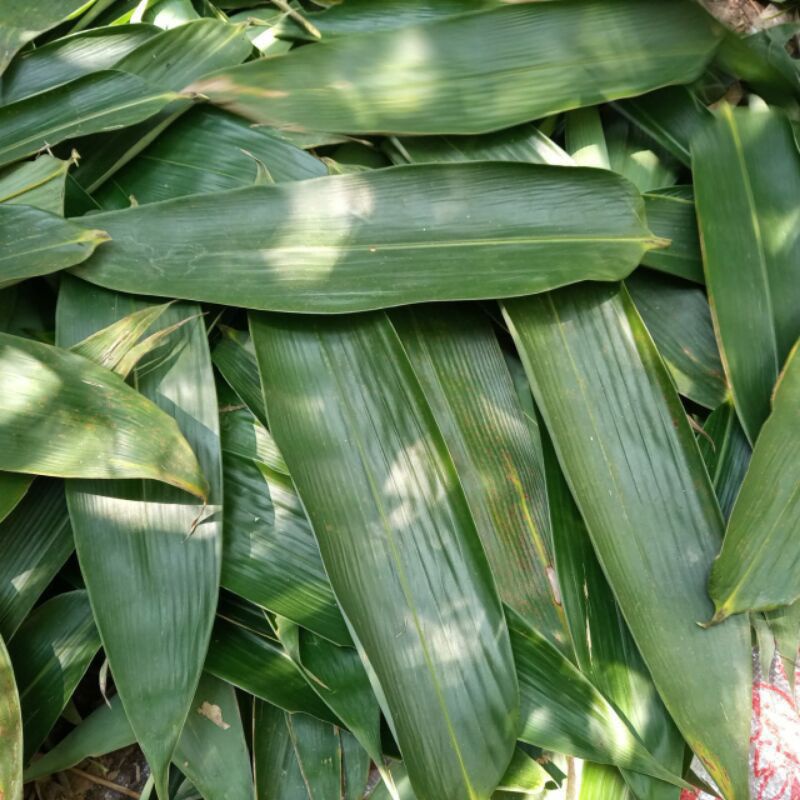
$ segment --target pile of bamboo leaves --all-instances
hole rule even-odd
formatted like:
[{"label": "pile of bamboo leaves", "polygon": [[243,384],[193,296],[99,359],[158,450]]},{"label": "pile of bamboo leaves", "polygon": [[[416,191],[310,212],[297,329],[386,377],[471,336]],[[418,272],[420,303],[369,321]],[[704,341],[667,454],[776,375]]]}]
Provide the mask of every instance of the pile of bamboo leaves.
[{"label": "pile of bamboo leaves", "polygon": [[775,645],[792,664],[800,636],[800,470],[800,70],[787,44],[799,28],[789,21],[742,36],[726,29],[693,0],[349,0],[326,7],[251,0],[5,0],[0,12],[0,800],[40,796],[47,777],[76,767],[107,781],[101,756],[137,743],[149,766],[135,792],[167,800],[500,800],[676,800],[695,785],[729,800],[748,799],[753,641],[768,662]]}]

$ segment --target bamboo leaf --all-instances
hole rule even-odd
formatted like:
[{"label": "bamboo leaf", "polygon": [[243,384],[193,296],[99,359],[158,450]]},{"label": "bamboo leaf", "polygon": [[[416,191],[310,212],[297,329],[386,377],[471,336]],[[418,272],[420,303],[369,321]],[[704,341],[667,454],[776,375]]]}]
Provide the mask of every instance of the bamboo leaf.
[{"label": "bamboo leaf", "polygon": [[65,502],[63,482],[43,479],[35,483],[13,514],[0,524],[0,551],[4,554],[0,564],[0,636],[9,641],[46,588],[73,551],[73,539]]},{"label": "bamboo leaf", "polygon": [[29,760],[41,744],[60,715],[100,647],[100,643],[85,590],[79,590],[55,596],[36,609],[20,627],[9,646],[9,654],[17,677],[22,715],[25,762]]},{"label": "bamboo leaf", "polygon": [[53,213],[26,205],[2,204],[0,208],[0,283],[0,287],[9,285],[27,278],[51,273],[79,263],[89,257],[97,246],[108,240],[108,236],[101,230],[84,228]]},{"label": "bamboo leaf", "polygon": [[32,481],[32,477],[27,475],[10,473],[0,473],[0,523],[19,505],[26,494]]},{"label": "bamboo leaf", "polygon": [[[254,416],[249,410],[231,402],[226,406],[221,405],[220,409],[223,449],[230,454],[258,463],[281,476],[288,477],[288,469],[270,433]],[[219,393],[221,398],[227,387],[223,385]]]},{"label": "bamboo leaf", "polygon": [[254,348],[248,333],[222,326],[222,337],[212,351],[212,361],[226,382],[262,425],[267,425],[266,416]]},{"label": "bamboo leaf", "polygon": [[[499,129],[576,107],[640,94],[668,84],[688,82],[699,75],[717,45],[719,32],[711,17],[691,3],[656,0],[645,7],[632,1],[573,0],[567,4],[520,4],[398,29],[350,35],[261,62],[257,61],[212,75],[191,88],[245,117],[280,127],[349,133],[468,134]],[[636,42],[619,57],[618,42]],[[475,52],[503,54],[475,61]],[[576,19],[580,21],[580,32],[576,35]]]},{"label": "bamboo leaf", "polygon": [[714,333],[708,301],[702,288],[684,281],[675,279],[646,270],[638,270],[626,279],[625,284],[667,367],[679,393],[706,408],[713,409],[723,403],[727,394],[727,386]]},{"label": "bamboo leaf", "polygon": [[193,453],[174,422],[117,377],[86,359],[58,348],[16,336],[0,333],[0,405],[4,422],[0,429],[0,468],[11,471],[63,477],[146,478],[163,481],[201,496],[206,493],[205,481]]},{"label": "bamboo leaf", "polygon": [[0,107],[0,164],[10,163],[72,137],[127,126],[149,117],[180,96],[175,92],[165,91],[152,87],[138,76],[114,70],[104,70],[79,78],[34,96]]},{"label": "bamboo leaf", "polygon": [[711,615],[705,579],[723,531],[720,512],[684,411],[652,343],[628,296],[618,288],[587,285],[505,304],[505,313],[526,367],[537,402],[554,442],[555,448],[605,574],[662,699],[687,742],[705,764],[728,800],[748,797],[747,757],[751,682],[749,626],[737,620],[707,632],[696,624]]},{"label": "bamboo leaf", "polygon": [[289,734],[308,795],[309,800],[326,800],[339,797],[342,785],[340,741],[336,729],[331,725],[304,714],[288,714],[286,718]]},{"label": "bamboo leaf", "polygon": [[398,310],[391,317],[453,460],[502,600],[563,651],[568,650],[568,636],[553,565],[550,529],[544,473],[536,468],[538,458],[528,425],[489,319],[480,310],[465,306],[441,306],[435,316],[418,307]]},{"label": "bamboo leaf", "polygon": [[57,215],[63,215],[65,186],[68,169],[74,161],[58,159],[46,153],[33,160],[0,170],[0,203],[29,205]]},{"label": "bamboo leaf", "polygon": [[24,5],[10,4],[4,5],[0,19],[0,72],[4,71],[16,52],[23,46],[40,34],[56,26],[63,21],[75,17],[92,2],[85,0],[34,0]]},{"label": "bamboo leaf", "polygon": [[788,121],[777,111],[734,110],[724,104],[716,120],[693,141],[692,152],[696,202],[703,246],[706,281],[726,372],[730,382],[734,403],[748,438],[752,444],[769,412],[769,399],[780,369],[800,331],[800,284],[796,278],[800,265],[800,228],[797,224],[796,198],[800,192],[800,158]]},{"label": "bamboo leaf", "polygon": [[513,750],[517,703],[516,680],[502,612],[468,507],[443,441],[396,333],[384,314],[330,319],[257,315],[250,320],[272,430],[283,453],[313,525],[327,573],[362,654],[369,660],[374,688],[392,728],[420,798],[486,797],[501,777]]},{"label": "bamboo leaf", "polygon": [[19,696],[12,666],[5,644],[0,636],[0,728],[3,732],[4,745],[0,753],[0,792],[6,800],[21,800],[23,788],[22,774],[23,756],[23,744],[22,723]]},{"label": "bamboo leaf", "polygon": [[0,78],[0,96],[5,105],[99,70],[110,69],[116,62],[143,42],[160,32],[154,25],[133,24],[123,26],[99,28],[80,32],[59,38],[52,42],[23,52],[10,65]]},{"label": "bamboo leaf", "polygon": [[[211,487],[202,506],[187,495],[158,484],[74,482],[67,486],[67,498],[79,560],[114,679],[132,726],[153,770],[159,795],[166,798],[165,775],[197,687],[211,632],[217,596],[221,555],[221,460],[219,447],[217,402],[204,323],[192,306],[174,304],[159,316],[158,325],[165,327],[195,316],[176,331],[158,361],[134,373],[139,391],[170,412],[197,453]],[[71,345],[147,305],[143,301],[118,295],[71,279],[61,284],[57,320],[58,341]],[[153,649],[152,643],[164,639],[170,647]]]},{"label": "bamboo leaf", "polygon": [[790,605],[800,597],[796,540],[800,516],[800,456],[796,439],[800,410],[800,361],[797,344],[788,359],[776,388],[772,412],[759,434],[748,469],[734,504],[722,549],[712,569],[709,581],[709,592],[715,604],[715,622],[735,613]]},{"label": "bamboo leaf", "polygon": [[371,761],[370,757],[354,736],[340,728],[339,733],[342,747],[344,787],[342,794],[342,800],[363,800],[369,784]]},{"label": "bamboo leaf", "polygon": [[202,106],[190,110],[174,123],[138,156],[118,172],[93,195],[103,209],[127,208],[133,196],[139,205],[195,194],[218,192],[252,185],[256,173],[253,157],[264,163],[276,182],[305,179],[326,174],[325,167],[320,160],[262,129],[254,128],[246,121],[216,109]]},{"label": "bamboo leaf", "polygon": [[[93,282],[120,290],[189,298],[269,310],[332,312],[362,310],[427,300],[470,299],[525,294],[584,279],[611,280],[626,276],[647,249],[658,244],[646,228],[640,198],[627,181],[595,170],[501,163],[491,164],[417,165],[237,190],[213,196],[198,196],[94,215],[92,221],[113,237],[78,274]],[[569,207],[572,213],[553,222],[552,207]]]},{"label": "bamboo leaf", "polygon": [[588,762],[583,765],[581,780],[581,786],[578,800],[636,800],[636,796],[631,791],[617,771],[605,765]]}]

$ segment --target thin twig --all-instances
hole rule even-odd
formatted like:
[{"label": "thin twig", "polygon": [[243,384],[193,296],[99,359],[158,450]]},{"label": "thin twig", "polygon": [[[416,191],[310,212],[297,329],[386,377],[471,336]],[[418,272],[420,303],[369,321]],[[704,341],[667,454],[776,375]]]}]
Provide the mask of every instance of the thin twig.
[{"label": "thin twig", "polygon": [[136,800],[140,800],[140,795],[139,793],[101,777],[92,774],[76,767],[70,767],[69,771],[85,779]]}]

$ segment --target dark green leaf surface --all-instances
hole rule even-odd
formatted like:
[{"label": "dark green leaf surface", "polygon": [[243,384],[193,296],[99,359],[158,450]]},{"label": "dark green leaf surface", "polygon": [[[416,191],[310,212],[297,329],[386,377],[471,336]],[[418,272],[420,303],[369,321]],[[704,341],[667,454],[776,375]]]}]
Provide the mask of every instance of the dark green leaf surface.
[{"label": "dark green leaf surface", "polygon": [[63,484],[59,481],[41,479],[36,482],[14,512],[0,524],[0,552],[4,553],[0,565],[0,635],[9,641],[42,593],[72,552],[74,545],[65,502]]},{"label": "dark green leaf surface", "polygon": [[60,38],[48,44],[25,51],[13,62],[0,78],[0,95],[4,105],[96,71],[112,68],[116,62],[159,31],[155,26],[140,24],[92,29]]},{"label": "dark green leaf surface", "polygon": [[626,281],[626,286],[666,365],[679,393],[705,408],[713,409],[723,403],[727,394],[727,386],[714,333],[708,301],[702,287],[647,270],[636,270]]},{"label": "dark green leaf surface", "polygon": [[[90,281],[119,290],[180,297],[268,310],[328,312],[356,311],[429,300],[470,299],[526,294],[585,279],[612,280],[626,276],[648,248],[659,244],[645,227],[641,199],[629,183],[603,171],[525,164],[414,165],[227,192],[214,196],[197,196],[95,215],[91,221],[113,237],[78,274]],[[570,210],[554,218],[555,209]]]},{"label": "dark green leaf surface", "polygon": [[[685,746],[659,697],[601,569],[584,524],[558,464],[551,444],[546,437],[545,445],[548,492],[553,529],[554,548],[564,606],[569,623],[576,660],[580,669],[626,716],[632,727],[658,761],[677,775],[682,773]],[[627,770],[615,780],[609,779],[609,785],[629,785],[642,800],[677,800],[678,790],[673,786],[638,773]],[[615,772],[607,769],[603,774]]]},{"label": "dark green leaf surface", "polygon": [[656,191],[674,185],[679,167],[673,157],[656,144],[640,130],[624,119],[614,118],[607,125],[604,131],[611,169],[631,181],[642,192]]},{"label": "dark green leaf surface", "polygon": [[398,310],[391,317],[453,460],[502,600],[559,648],[568,650],[566,623],[559,599],[550,545],[550,529],[544,473],[537,468],[536,446],[488,316],[475,306],[441,306],[432,313],[430,309],[412,308]]},{"label": "dark green leaf surface", "polygon": [[[223,446],[226,452],[257,462],[282,476],[288,477],[288,469],[270,433],[255,417],[249,409],[241,407],[234,394],[230,403],[220,406],[220,412]],[[227,390],[223,383],[220,399]]]},{"label": "dark green leaf surface", "polygon": [[6,3],[0,11],[0,73],[4,71],[16,52],[24,45],[32,40],[39,34],[57,26],[61,22],[71,18],[81,11],[87,4],[86,0],[33,0],[24,4]]},{"label": "dark green leaf surface", "polygon": [[23,162],[0,171],[0,203],[30,205],[54,214],[63,215],[65,185],[67,173],[72,161],[62,160],[48,154],[43,154],[33,161]]},{"label": "dark green leaf surface", "polygon": [[630,728],[628,723],[578,669],[515,613],[509,610],[508,618],[521,695],[521,729],[517,735],[522,741],[561,753],[632,769],[670,781],[680,783],[680,776],[672,774],[652,756]]},{"label": "dark green leaf surface", "polygon": [[797,546],[797,534],[800,523],[800,451],[797,441],[800,419],[800,359],[796,345],[780,377],[774,396],[772,410],[756,442],[748,469],[732,510],[722,549],[713,567],[709,581],[709,592],[716,606],[716,621],[741,611],[765,609],[791,604],[800,597],[800,558]]},{"label": "dark green leaf surface", "polygon": [[93,73],[37,95],[0,108],[0,164],[10,163],[71,137],[118,128],[136,123],[154,114],[181,95],[155,88],[137,76],[119,71],[107,70]]},{"label": "dark green leaf surface", "polygon": [[800,194],[800,156],[788,121],[777,111],[733,109],[723,104],[715,121],[694,140],[692,149],[697,211],[703,247],[706,280],[722,355],[737,412],[750,442],[754,443],[769,410],[770,395],[781,368],[800,331],[800,228],[797,224],[797,198]]},{"label": "dark green leaf surface", "polygon": [[696,624],[712,615],[705,580],[722,535],[722,521],[717,502],[682,406],[650,338],[624,289],[589,284],[505,304],[505,311],[568,483],[582,514],[601,565],[663,701],[690,746],[701,757],[728,800],[742,800],[748,796],[747,760],[750,714],[750,644],[748,624],[735,620],[707,632]]},{"label": "dark green leaf surface", "polygon": [[616,108],[686,166],[691,166],[691,142],[694,136],[707,124],[712,121],[712,116],[690,89],[683,86],[675,86],[665,88],[614,104]]},{"label": "dark green leaf surface", "polygon": [[254,315],[251,324],[270,423],[313,525],[330,581],[356,640],[373,673],[371,679],[404,757],[418,795],[423,798],[486,797],[498,782],[511,755],[516,727],[517,688],[503,615],[473,521],[448,452],[395,331],[384,314],[329,318]]},{"label": "dark green leaf surface", "polygon": [[729,518],[735,500],[747,470],[751,455],[751,447],[742,429],[732,403],[728,401],[711,413],[703,424],[704,435],[700,435],[697,440],[715,490],[724,518]]},{"label": "dark green leaf surface", "polygon": [[[719,33],[713,20],[694,4],[680,0],[654,0],[645,7],[634,0],[571,0],[565,3],[522,4],[395,30],[350,35],[216,74],[192,87],[215,102],[250,118],[279,127],[351,133],[470,134],[499,129],[572,108],[639,94],[668,84],[688,82],[700,73],[717,45]],[[633,44],[620,53],[619,41]],[[477,52],[487,53],[486,58],[474,59]]]},{"label": "dark green leaf surface", "polygon": [[342,800],[362,800],[365,796],[370,777],[371,758],[360,745],[355,737],[343,729],[338,729],[342,747],[344,790],[342,794]]},{"label": "dark green leaf surface", "polygon": [[212,351],[212,361],[223,377],[239,398],[263,425],[267,424],[266,414],[254,349],[249,334],[222,326],[222,336]]},{"label": "dark green leaf surface", "polygon": [[0,469],[61,477],[150,478],[167,482],[202,496],[206,493],[205,481],[193,452],[173,421],[111,373],[80,356],[52,346],[6,334],[0,334],[0,410],[4,423],[0,428]]},{"label": "dark green leaf surface", "polygon": [[330,800],[341,796],[342,777],[341,772],[341,753],[339,736],[335,727],[305,714],[292,714],[286,716],[290,737],[310,800]]},{"label": "dark green leaf surface", "polygon": [[87,669],[91,660],[100,648],[100,643],[86,592],[80,590],[58,595],[49,600],[34,611],[18,630],[9,646],[9,652],[17,679],[22,712],[25,760],[30,760],[60,715]]},{"label": "dark green leaf surface", "polygon": [[320,699],[310,686],[299,669],[279,644],[257,633],[225,620],[217,620],[205,668],[212,674],[259,698],[292,712],[304,712],[330,722],[337,723],[337,718]]},{"label": "dark green leaf surface", "polygon": [[703,269],[692,188],[687,186],[676,186],[648,192],[643,195],[645,203],[648,225],[657,236],[670,240],[669,246],[656,250],[647,251],[642,258],[642,264],[666,273],[702,284],[704,280]]},{"label": "dark green leaf surface", "polygon": [[308,792],[291,737],[288,725],[288,717],[283,710],[267,703],[256,701],[254,705],[253,746],[253,758],[257,800],[309,800]]},{"label": "dark green leaf surface", "polygon": [[29,489],[32,480],[31,476],[6,472],[0,472],[0,523],[17,507]]},{"label": "dark green leaf surface", "polygon": [[130,197],[135,197],[139,205],[188,195],[216,192],[253,185],[255,181],[257,162],[263,163],[276,182],[316,177],[326,174],[325,166],[320,160],[262,129],[252,127],[248,122],[217,109],[199,107],[189,111],[173,124],[133,161],[117,173],[95,193],[95,198],[104,209],[126,208],[130,203]]},{"label": "dark green leaf surface", "polygon": [[[221,557],[221,457],[218,432],[218,409],[204,322],[194,306],[174,304],[161,314],[156,325],[164,327],[196,316],[169,337],[158,361],[133,373],[138,390],[173,415],[197,454],[210,486],[204,505],[184,493],[159,484],[78,482],[68,485],[67,497],[79,560],[114,679],[133,728],[153,770],[160,795],[165,796],[166,771],[196,690],[208,643],[216,605]],[[58,341],[70,345],[146,306],[143,301],[119,295],[71,279],[62,283],[57,316]],[[169,647],[152,647],[156,641],[169,641]]]},{"label": "dark green leaf surface", "polygon": [[6,800],[20,800],[22,793],[23,742],[22,723],[18,691],[11,662],[2,637],[0,637],[0,728],[3,732],[3,747],[0,751],[0,792]]},{"label": "dark green leaf surface", "polygon": [[26,205],[1,204],[0,209],[0,286],[5,286],[34,276],[48,274],[77,264],[89,257],[96,247],[109,239],[103,231],[85,228],[48,211]]}]

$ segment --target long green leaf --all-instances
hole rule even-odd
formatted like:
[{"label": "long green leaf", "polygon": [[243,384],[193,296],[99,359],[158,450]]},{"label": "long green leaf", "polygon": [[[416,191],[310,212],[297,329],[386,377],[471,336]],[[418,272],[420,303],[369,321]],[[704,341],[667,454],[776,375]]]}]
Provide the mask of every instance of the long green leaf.
[{"label": "long green leaf", "polygon": [[212,359],[215,366],[242,402],[263,425],[267,425],[266,412],[258,374],[258,369],[252,341],[247,333],[222,326],[222,337],[212,351]]},{"label": "long green leaf", "polygon": [[435,315],[417,306],[392,313],[393,322],[451,454],[502,600],[556,645],[566,651],[569,637],[558,593],[552,556],[545,478],[538,466],[535,444],[489,318],[478,309],[466,306],[440,306]]},{"label": "long green leaf", "polygon": [[[119,290],[180,297],[268,310],[316,312],[346,312],[431,300],[470,299],[527,294],[586,279],[613,280],[626,276],[648,248],[658,244],[644,225],[642,201],[629,183],[608,173],[565,167],[499,163],[489,164],[414,165],[187,198],[95,215],[91,220],[113,237],[77,274],[93,282]],[[553,206],[571,210],[553,219]]]},{"label": "long green leaf", "polygon": [[34,160],[12,166],[0,171],[0,203],[30,205],[54,214],[63,215],[65,184],[68,170],[73,160],[62,160],[48,154],[43,154]]},{"label": "long green leaf", "polygon": [[0,108],[0,164],[10,163],[74,136],[118,128],[138,122],[154,114],[170,102],[180,97],[177,93],[154,88],[136,75],[107,69],[91,74],[42,93]]},{"label": "long green leaf", "polygon": [[522,725],[518,735],[521,740],[545,749],[634,770],[680,785],[682,780],[653,757],[626,721],[578,669],[514,612],[509,610],[509,627],[520,686]]},{"label": "long green leaf", "polygon": [[636,270],[626,281],[626,286],[666,365],[680,394],[709,409],[713,409],[723,403],[727,394],[727,386],[714,333],[708,301],[701,287],[647,270]]},{"label": "long green leaf", "polygon": [[253,740],[253,758],[256,786],[256,797],[260,800],[309,800],[308,792],[288,727],[287,715],[281,709],[267,703],[256,701],[254,707]]},{"label": "long green leaf", "polygon": [[[668,84],[689,82],[701,72],[717,45],[719,32],[711,17],[691,2],[655,0],[645,7],[634,0],[571,0],[565,3],[522,4],[393,30],[350,35],[281,56],[218,73],[191,88],[246,117],[281,127],[352,133],[478,133],[506,127],[560,111],[642,93]],[[635,43],[620,54],[619,41]],[[494,54],[476,61],[475,52]]]},{"label": "long green leaf", "polygon": [[797,198],[800,194],[800,157],[789,123],[779,112],[736,109],[723,105],[716,120],[693,140],[692,151],[696,202],[703,248],[706,279],[725,368],[741,423],[751,443],[755,442],[759,429],[768,415],[770,395],[784,361],[800,332],[800,227],[797,223]]},{"label": "long green leaf", "polygon": [[19,504],[27,493],[32,481],[32,476],[7,472],[0,473],[0,522],[2,522]]},{"label": "long green leaf", "polygon": [[23,736],[19,696],[12,666],[3,638],[0,636],[0,728],[3,732],[3,747],[0,751],[0,792],[5,800],[20,800],[22,795]]},{"label": "long green leaf", "polygon": [[[601,569],[584,524],[558,464],[550,440],[545,437],[546,468],[557,570],[577,663],[582,672],[622,711],[647,748],[662,765],[676,774],[682,774],[685,746],[659,697]],[[625,784],[633,788],[640,800],[677,800],[677,788],[626,769],[623,773]]]},{"label": "long green leaf", "polygon": [[[203,506],[185,494],[157,483],[116,483],[76,482],[67,486],[67,497],[79,560],[111,669],[129,719],[153,771],[160,796],[165,797],[166,772],[200,677],[216,606],[221,556],[221,470],[217,402],[204,323],[193,306],[174,304],[160,315],[157,325],[165,327],[194,316],[168,339],[159,360],[133,373],[139,391],[173,415],[197,454],[211,487]],[[145,302],[70,280],[62,282],[56,321],[59,342],[72,344],[146,306]],[[153,649],[153,642],[168,641],[170,646]]]},{"label": "long green leaf", "polygon": [[166,482],[201,496],[206,494],[205,480],[189,445],[174,422],[149,401],[124,384],[121,379],[84,358],[61,349],[27,339],[0,333],[0,468],[11,471],[64,477],[149,478]]},{"label": "long green leaf", "polygon": [[[220,410],[223,447],[226,452],[258,463],[281,476],[288,478],[288,469],[270,433],[247,408],[243,408],[234,396],[231,403],[220,406]],[[221,400],[227,391],[224,384],[218,388]]]},{"label": "long green leaf", "polygon": [[39,34],[55,27],[64,20],[70,19],[79,14],[87,5],[91,5],[91,0],[38,0],[23,4],[6,3],[0,11],[0,73],[4,71],[16,52],[24,45],[31,41]]},{"label": "long green leaf", "polygon": [[36,482],[14,513],[0,524],[0,552],[4,553],[0,565],[0,636],[9,640],[72,552],[74,545],[65,502],[63,484],[59,481],[43,479]]},{"label": "long green leaf", "polygon": [[341,772],[341,753],[339,736],[335,727],[304,714],[291,714],[286,716],[290,737],[310,800],[330,800],[341,796],[342,777]]},{"label": "long green leaf", "polygon": [[664,703],[690,746],[704,761],[727,800],[739,800],[748,797],[747,759],[750,715],[750,645],[748,624],[734,620],[707,632],[696,623],[709,618],[711,609],[704,582],[721,537],[722,521],[717,502],[681,404],[653,344],[625,291],[618,288],[585,285],[505,304],[505,312],[561,464],[607,578]]},{"label": "long green leaf", "polygon": [[504,619],[479,539],[452,462],[399,339],[385,315],[375,314],[327,319],[257,315],[250,320],[270,422],[313,525],[330,581],[361,651],[369,661],[374,687],[407,763],[417,794],[423,798],[486,798],[501,777],[512,753],[517,711],[517,687]]},{"label": "long green leaf", "polygon": [[101,230],[85,228],[48,211],[26,205],[2,204],[0,210],[0,288],[31,277],[51,273],[77,264],[87,259],[97,246],[108,240],[108,236]]},{"label": "long green leaf", "polygon": [[100,647],[100,643],[85,590],[78,590],[53,597],[34,611],[18,630],[9,646],[9,652],[17,679],[22,712],[25,760],[29,760],[41,744],[60,715]]},{"label": "long green leaf", "polygon": [[800,562],[797,551],[797,532],[800,525],[800,451],[797,441],[800,419],[800,360],[796,344],[781,375],[775,392],[772,411],[757,440],[748,469],[732,510],[722,549],[713,567],[709,581],[709,592],[716,606],[714,621],[721,621],[731,614],[747,610],[761,610],[791,604],[800,597]]},{"label": "long green leaf", "polygon": [[325,175],[326,169],[322,161],[262,129],[254,128],[244,120],[214,108],[199,107],[191,110],[173,124],[134,160],[117,173],[95,193],[95,199],[105,209],[126,208],[133,196],[139,205],[195,194],[211,193],[254,185],[258,162],[263,163],[275,181],[298,180]]},{"label": "long green leaf", "polygon": [[577,800],[636,800],[636,796],[631,791],[617,771],[605,765],[588,762],[583,765],[580,792]]},{"label": "long green leaf", "polygon": [[160,30],[153,25],[132,24],[124,26],[98,28],[59,38],[45,45],[25,51],[16,58],[0,78],[0,95],[4,105],[96,71],[112,68],[117,61]]}]

